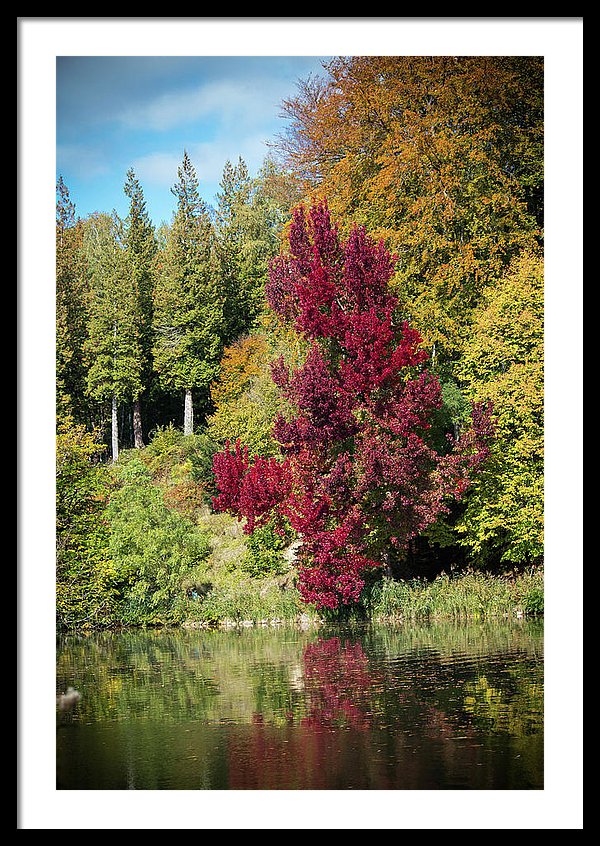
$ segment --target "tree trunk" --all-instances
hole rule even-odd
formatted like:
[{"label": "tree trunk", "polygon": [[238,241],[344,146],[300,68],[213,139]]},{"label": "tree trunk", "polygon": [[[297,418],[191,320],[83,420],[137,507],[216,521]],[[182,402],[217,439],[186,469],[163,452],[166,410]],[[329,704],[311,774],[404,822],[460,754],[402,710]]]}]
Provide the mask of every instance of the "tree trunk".
[{"label": "tree trunk", "polygon": [[117,404],[117,399],[115,394],[113,394],[112,399],[112,460],[114,464],[117,461],[119,452],[118,441],[118,427]]},{"label": "tree trunk", "polygon": [[140,449],[144,448],[144,445],[142,428],[141,405],[139,397],[134,400],[133,407],[133,423],[134,445],[136,449]]},{"label": "tree trunk", "polygon": [[190,389],[186,389],[185,393],[184,416],[184,435],[191,435],[193,432],[193,414],[192,393]]},{"label": "tree trunk", "polygon": [[390,556],[388,550],[384,550],[382,554],[383,563],[385,570],[386,574],[389,578],[393,578],[393,573],[390,562]]}]

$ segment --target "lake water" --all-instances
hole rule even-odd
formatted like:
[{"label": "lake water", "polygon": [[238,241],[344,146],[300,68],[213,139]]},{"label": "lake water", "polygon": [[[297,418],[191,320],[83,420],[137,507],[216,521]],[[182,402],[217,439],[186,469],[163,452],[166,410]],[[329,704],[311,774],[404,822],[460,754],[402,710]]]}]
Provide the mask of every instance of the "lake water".
[{"label": "lake water", "polygon": [[305,630],[288,627],[207,631],[203,630],[135,631],[59,637],[57,656],[57,694],[73,686],[82,696],[71,711],[57,712],[57,788],[67,790],[273,790],[437,790],[543,789],[543,622],[522,620],[492,623],[309,628]]}]

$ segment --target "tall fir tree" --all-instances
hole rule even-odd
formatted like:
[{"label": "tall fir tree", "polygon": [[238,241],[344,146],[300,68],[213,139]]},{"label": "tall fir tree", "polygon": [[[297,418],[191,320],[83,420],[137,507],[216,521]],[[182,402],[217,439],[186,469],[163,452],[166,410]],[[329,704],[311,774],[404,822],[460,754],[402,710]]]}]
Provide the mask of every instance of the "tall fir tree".
[{"label": "tall fir tree", "polygon": [[[147,212],[143,190],[132,168],[126,173],[125,194],[130,200],[129,212],[124,224],[124,246],[127,253],[136,302],[139,325],[139,340],[143,362],[142,373],[142,392],[148,389],[152,372],[152,329],[154,270],[154,261],[157,250],[157,243],[154,229]],[[142,420],[141,395],[133,397],[133,431],[135,448],[144,447]]]},{"label": "tall fir tree", "polygon": [[265,283],[268,277],[268,265],[279,249],[279,234],[282,225],[281,212],[265,193],[261,180],[251,180],[245,163],[240,156],[236,165],[226,162],[217,199],[217,238],[220,278],[224,296],[225,344],[232,343],[248,332],[263,307]]},{"label": "tall fir tree", "polygon": [[85,262],[82,250],[83,242],[83,229],[81,221],[76,217],[74,204],[61,175],[57,184],[56,225],[56,383],[57,421],[70,416],[79,423],[87,422],[88,412],[85,399],[86,371],[83,352],[87,329],[87,279]]},{"label": "tall fir tree", "polygon": [[240,158],[237,165],[233,166],[229,160],[225,164],[220,185],[220,191],[217,195],[217,236],[220,282],[224,297],[225,344],[230,342],[241,335],[247,323],[247,293],[241,277],[241,266],[240,253],[242,233],[239,223],[239,210],[250,201],[250,180],[246,166]]},{"label": "tall fir tree", "polygon": [[130,402],[141,394],[143,386],[142,378],[144,361],[140,336],[137,295],[129,254],[123,247],[121,222],[115,215],[95,214],[87,222],[84,242],[91,275],[90,314],[85,351],[88,365],[87,392],[97,402],[111,401],[111,438],[113,463],[119,457],[118,403]]},{"label": "tall fir tree", "polygon": [[194,426],[193,393],[197,393],[199,403],[207,404],[209,387],[218,370],[223,344],[223,298],[219,288],[216,261],[214,231],[208,208],[200,196],[198,179],[193,164],[185,150],[182,163],[178,170],[178,181],[171,190],[177,199],[177,207],[162,250],[157,254],[153,320],[154,334],[154,364],[160,378],[161,385],[166,391],[184,391],[184,434],[192,434]]}]

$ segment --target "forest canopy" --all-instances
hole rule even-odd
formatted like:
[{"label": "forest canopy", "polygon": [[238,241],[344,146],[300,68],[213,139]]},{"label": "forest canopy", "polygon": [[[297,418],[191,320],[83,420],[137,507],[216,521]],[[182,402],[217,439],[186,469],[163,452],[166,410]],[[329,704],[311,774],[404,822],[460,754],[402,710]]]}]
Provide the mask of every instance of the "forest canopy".
[{"label": "forest canopy", "polygon": [[228,512],[242,522],[245,552],[228,572],[289,576],[306,604],[324,608],[358,604],[375,579],[433,576],[448,566],[500,571],[543,564],[544,230],[544,71],[541,57],[433,57],[357,56],[335,58],[281,105],[287,124],[256,177],[241,158],[225,165],[214,208],[201,199],[201,176],[185,149],[172,182],[173,219],[157,228],[148,213],[143,186],[132,167],[123,176],[128,215],[100,211],[81,220],[67,184],[58,176],[56,215],[57,614],[61,625],[182,620],[195,602],[208,604],[215,554],[211,533]]}]

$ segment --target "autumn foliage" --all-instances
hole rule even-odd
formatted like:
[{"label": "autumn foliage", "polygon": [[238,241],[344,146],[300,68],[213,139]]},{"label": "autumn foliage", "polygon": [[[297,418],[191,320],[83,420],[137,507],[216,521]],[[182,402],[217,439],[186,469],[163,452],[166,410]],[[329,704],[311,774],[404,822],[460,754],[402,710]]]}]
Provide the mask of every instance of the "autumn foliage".
[{"label": "autumn foliage", "polygon": [[410,541],[449,509],[451,501],[461,498],[487,454],[491,430],[490,409],[474,406],[472,428],[440,455],[428,442],[431,416],[441,405],[440,383],[425,367],[427,356],[418,333],[398,317],[397,300],[388,287],[394,271],[394,260],[382,243],[373,241],[362,227],[355,227],[343,241],[325,203],[315,203],[308,212],[302,206],[295,210],[289,233],[289,251],[272,261],[266,293],[271,308],[309,342],[304,364],[290,371],[281,358],[272,364],[272,378],[295,413],[276,418],[272,434],[280,446],[281,458],[252,458],[239,442],[214,457],[214,469],[218,490],[213,506],[244,519],[247,533],[273,519],[282,530],[289,525],[300,535],[299,588],[304,600],[330,609],[359,600],[366,570],[386,564],[391,552],[402,557]]},{"label": "autumn foliage", "polygon": [[487,285],[494,284],[514,255],[541,239],[543,222],[544,57],[518,56],[338,56],[326,64],[326,75],[308,78],[283,105],[289,128],[280,143],[280,151],[288,167],[302,180],[305,191],[319,191],[342,226],[354,220],[400,255],[393,282],[404,312],[449,366],[461,352],[463,330]]}]

